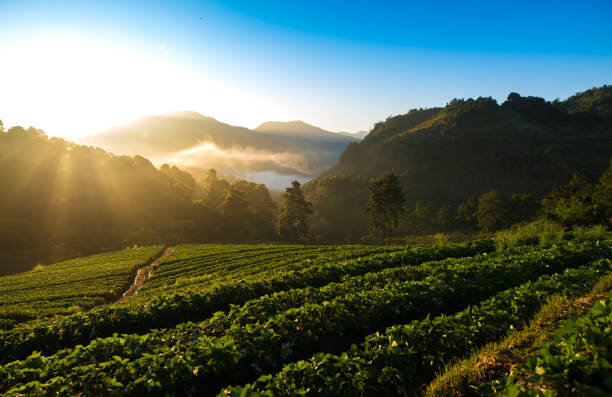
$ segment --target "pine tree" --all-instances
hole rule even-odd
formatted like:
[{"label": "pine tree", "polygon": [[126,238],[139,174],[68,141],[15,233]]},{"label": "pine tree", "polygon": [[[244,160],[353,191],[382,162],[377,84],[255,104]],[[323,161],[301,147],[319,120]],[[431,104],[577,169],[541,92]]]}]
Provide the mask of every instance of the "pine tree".
[{"label": "pine tree", "polygon": [[301,184],[297,181],[292,181],[292,187],[287,188],[285,193],[283,194],[284,204],[280,212],[277,224],[277,232],[283,240],[290,241],[308,241],[311,239],[308,221],[308,216],[313,213],[311,202],[306,201],[300,188]]}]

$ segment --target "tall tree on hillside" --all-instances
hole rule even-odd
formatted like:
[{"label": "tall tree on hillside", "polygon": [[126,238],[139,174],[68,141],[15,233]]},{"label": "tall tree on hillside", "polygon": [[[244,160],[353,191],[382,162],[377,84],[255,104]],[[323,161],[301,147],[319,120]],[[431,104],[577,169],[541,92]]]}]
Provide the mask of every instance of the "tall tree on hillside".
[{"label": "tall tree on hillside", "polygon": [[381,230],[382,234],[383,244],[388,237],[390,243],[393,229],[398,226],[400,216],[403,211],[405,199],[401,187],[397,178],[393,173],[387,173],[374,181],[369,187],[371,195],[368,202],[367,211],[370,217],[370,225],[374,231]]},{"label": "tall tree on hillside", "polygon": [[287,241],[306,241],[310,240],[310,234],[308,220],[308,216],[313,213],[312,204],[305,199],[303,193],[300,188],[301,184],[297,181],[292,181],[292,187],[287,188],[285,193],[283,194],[284,204],[280,212],[277,224],[277,231],[281,238]]},{"label": "tall tree on hillside", "polygon": [[277,205],[272,199],[268,190],[264,184],[257,184],[243,180],[238,180],[231,184],[231,189],[235,188],[243,192],[247,203],[246,208],[248,211],[248,238],[252,240],[268,240],[277,238],[275,227],[275,220],[277,209]]},{"label": "tall tree on hillside", "polygon": [[218,178],[216,170],[211,168],[208,172],[207,176],[203,183],[204,189],[204,198],[206,203],[212,208],[219,209],[222,204],[225,197],[231,185],[227,181]]},{"label": "tall tree on hillside", "polygon": [[168,183],[178,192],[186,198],[190,200],[194,198],[195,193],[198,186],[196,181],[192,175],[185,171],[180,170],[177,166],[171,166],[167,164],[163,164],[160,168],[160,172],[168,177]]},{"label": "tall tree on hillside", "polygon": [[507,217],[506,212],[506,205],[502,196],[496,190],[491,190],[491,191],[482,195],[478,199],[478,207],[474,215],[479,226],[482,230],[489,231],[495,230],[503,225]]}]

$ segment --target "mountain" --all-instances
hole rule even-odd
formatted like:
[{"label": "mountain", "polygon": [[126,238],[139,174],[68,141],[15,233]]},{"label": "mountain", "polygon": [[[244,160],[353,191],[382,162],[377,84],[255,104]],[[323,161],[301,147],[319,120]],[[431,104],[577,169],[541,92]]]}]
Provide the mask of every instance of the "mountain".
[{"label": "mountain", "polygon": [[156,163],[165,162],[195,169],[215,168],[224,173],[256,180],[263,175],[292,175],[306,177],[315,176],[335,164],[343,150],[356,139],[332,133],[302,122],[266,122],[255,130],[229,125],[194,112],[175,112],[162,115],[142,117],[125,124],[111,128],[98,134],[79,139],[79,143],[100,147],[117,154],[142,155],[152,159]]},{"label": "mountain", "polygon": [[498,104],[493,98],[453,99],[444,108],[414,109],[406,114],[390,117],[376,124],[364,141],[350,144],[341,156],[337,164],[322,175],[304,186],[307,196],[314,204],[316,213],[314,223],[322,226],[318,232],[325,236],[325,229],[343,219],[351,219],[351,224],[336,233],[333,238],[343,238],[357,229],[356,221],[367,234],[366,204],[368,197],[368,180],[393,171],[399,178],[408,204],[414,206],[417,200],[435,208],[446,204],[455,205],[494,189],[506,196],[516,193],[529,193],[541,198],[554,187],[568,183],[574,171],[583,173],[594,182],[608,166],[612,151],[612,86],[604,86],[577,94],[563,101],[548,102],[539,97],[524,97],[512,92],[504,103]]},{"label": "mountain", "polygon": [[338,134],[350,137],[355,138],[360,140],[365,138],[369,133],[371,131],[359,131],[355,133],[341,132],[337,132],[337,134]]},{"label": "mountain", "polygon": [[[356,141],[358,138],[350,136],[348,133],[336,133],[324,130],[318,127],[306,123],[300,120],[296,121],[283,122],[273,121],[265,122],[253,130],[257,132],[269,135],[299,137],[311,140],[327,140],[335,142],[350,143]],[[355,138],[353,139],[346,139],[348,138]]]},{"label": "mountain", "polygon": [[150,156],[155,157],[191,148],[203,142],[210,142],[222,149],[234,147],[263,147],[272,145],[268,139],[246,128],[232,126],[194,112],[174,112],[169,114],[140,117],[125,124],[113,127],[97,134],[81,138],[79,143],[101,147],[117,154]]}]

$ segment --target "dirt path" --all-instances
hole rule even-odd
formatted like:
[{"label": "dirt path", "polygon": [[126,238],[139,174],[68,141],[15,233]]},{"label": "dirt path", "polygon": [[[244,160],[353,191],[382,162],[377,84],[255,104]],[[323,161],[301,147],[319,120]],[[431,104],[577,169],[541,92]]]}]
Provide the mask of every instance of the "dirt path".
[{"label": "dirt path", "polygon": [[123,301],[137,294],[140,289],[144,283],[151,275],[154,269],[162,260],[173,252],[175,248],[173,247],[167,247],[163,253],[151,262],[145,266],[138,269],[137,273],[133,282],[126,292],[122,296],[119,300],[119,302]]}]

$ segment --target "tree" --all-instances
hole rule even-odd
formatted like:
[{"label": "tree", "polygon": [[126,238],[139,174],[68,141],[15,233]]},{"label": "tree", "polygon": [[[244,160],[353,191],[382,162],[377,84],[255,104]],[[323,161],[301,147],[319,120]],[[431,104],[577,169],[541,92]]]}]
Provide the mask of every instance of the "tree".
[{"label": "tree", "polygon": [[292,241],[303,241],[305,242],[310,240],[310,233],[308,221],[308,216],[313,213],[312,204],[305,199],[303,193],[300,188],[301,184],[297,181],[292,181],[292,187],[287,188],[283,196],[284,202],[283,207],[280,212],[277,224],[277,232],[283,240]]},{"label": "tree", "polygon": [[496,229],[502,226],[506,218],[506,213],[504,199],[497,191],[491,189],[491,191],[480,196],[478,200],[478,207],[474,215],[478,225],[482,230],[489,231]]},{"label": "tree", "polygon": [[443,205],[438,209],[437,216],[437,222],[439,227],[441,231],[445,232],[449,230],[454,218],[452,208],[448,205]]},{"label": "tree", "polygon": [[381,230],[382,234],[383,244],[387,236],[390,242],[393,228],[397,227],[399,222],[399,218],[402,213],[405,200],[401,187],[397,178],[393,173],[387,173],[374,181],[369,187],[371,193],[367,208],[370,218],[370,225],[374,231]]},{"label": "tree", "polygon": [[218,178],[216,169],[209,169],[208,174],[203,184],[204,188],[204,198],[206,203],[212,208],[218,209],[221,205],[231,185],[227,181]]},{"label": "tree", "polygon": [[171,186],[184,197],[189,200],[193,199],[198,185],[196,181],[192,175],[187,172],[181,170],[175,166],[170,166],[167,164],[163,164],[160,168],[160,172],[168,177],[168,181]]},{"label": "tree", "polygon": [[460,204],[457,210],[457,215],[455,219],[462,222],[466,225],[473,227],[476,221],[475,214],[478,208],[478,199],[475,197],[471,197],[464,203]]},{"label": "tree", "polygon": [[605,219],[608,223],[612,223],[612,158],[610,161],[610,166],[602,175],[599,180],[599,184],[595,188],[594,199],[595,203],[599,206],[601,210],[604,215]]},{"label": "tree", "polygon": [[521,222],[530,220],[535,217],[537,212],[540,207],[539,202],[532,194],[515,194],[512,195],[507,203],[507,220],[509,225],[515,224]]},{"label": "tree", "polygon": [[232,188],[238,188],[243,194],[247,202],[248,216],[248,235],[249,239],[263,240],[276,239],[275,222],[277,207],[276,203],[272,199],[268,190],[264,184],[258,184],[242,180],[232,183]]},{"label": "tree", "polygon": [[4,131],[4,126],[2,120],[0,120],[0,133],[3,133]]},{"label": "tree", "polygon": [[231,186],[224,199],[220,207],[220,210],[222,214],[230,224],[232,234],[232,238],[237,239],[243,237],[245,230],[245,225],[248,220],[250,214],[248,208],[248,203],[243,192],[235,186]]},{"label": "tree", "polygon": [[578,173],[574,173],[571,181],[566,185],[554,188],[551,193],[542,200],[542,206],[545,213],[549,216],[559,221],[566,226],[590,224],[597,223],[600,219],[601,213],[598,205],[594,202],[593,197],[595,189],[593,185],[589,183],[585,175]]}]

